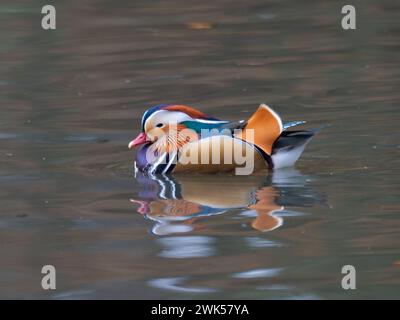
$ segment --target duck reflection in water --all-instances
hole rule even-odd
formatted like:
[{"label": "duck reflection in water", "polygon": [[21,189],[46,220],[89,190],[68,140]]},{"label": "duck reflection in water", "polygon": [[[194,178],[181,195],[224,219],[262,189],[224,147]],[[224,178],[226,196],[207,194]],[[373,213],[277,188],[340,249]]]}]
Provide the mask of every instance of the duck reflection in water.
[{"label": "duck reflection in water", "polygon": [[307,178],[294,169],[274,171],[270,176],[240,176],[218,175],[177,175],[173,177],[164,175],[144,175],[138,173],[136,177],[141,187],[139,194],[139,199],[129,199],[138,206],[138,212],[142,214],[147,218],[155,222],[152,228],[152,234],[163,235],[185,233],[195,230],[198,226],[197,221],[205,217],[218,215],[234,210],[242,210],[241,216],[253,218],[251,225],[254,229],[262,232],[271,231],[280,227],[283,223],[283,216],[296,214],[285,209],[285,206],[307,207],[322,201],[320,196],[314,193],[310,188],[306,186]]}]

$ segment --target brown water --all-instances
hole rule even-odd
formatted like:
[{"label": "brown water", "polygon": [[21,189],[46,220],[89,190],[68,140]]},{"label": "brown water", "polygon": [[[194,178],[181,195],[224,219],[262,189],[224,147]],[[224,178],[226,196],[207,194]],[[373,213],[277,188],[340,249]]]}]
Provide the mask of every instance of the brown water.
[{"label": "brown water", "polygon": [[[202,1],[198,3],[183,1],[54,1],[57,11],[57,31],[45,31],[40,28],[41,2],[4,0],[0,7],[0,298],[140,298],[198,299],[211,298],[259,299],[282,298],[399,298],[400,289],[399,116],[400,92],[400,4],[393,1],[352,1],[357,9],[357,31],[342,31],[340,24],[340,2],[286,1]],[[267,177],[184,176],[153,180],[132,176],[132,155],[126,144],[138,133],[141,114],[151,105],[172,102],[187,104],[219,117],[236,120],[248,117],[262,101],[268,103],[287,120],[307,120],[309,127],[327,126],[311,143],[295,169],[286,170]],[[41,287],[41,267],[48,264],[55,265],[57,272],[57,290],[45,292]],[[357,271],[357,290],[341,289],[342,265],[354,265]]]}]

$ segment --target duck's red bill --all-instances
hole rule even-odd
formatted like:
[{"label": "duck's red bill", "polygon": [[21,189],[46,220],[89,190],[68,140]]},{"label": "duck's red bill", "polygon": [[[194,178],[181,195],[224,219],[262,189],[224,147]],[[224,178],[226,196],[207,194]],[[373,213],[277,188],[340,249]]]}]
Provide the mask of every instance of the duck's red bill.
[{"label": "duck's red bill", "polygon": [[146,134],[142,132],[133,140],[128,144],[128,148],[130,149],[134,147],[142,144],[148,142]]}]

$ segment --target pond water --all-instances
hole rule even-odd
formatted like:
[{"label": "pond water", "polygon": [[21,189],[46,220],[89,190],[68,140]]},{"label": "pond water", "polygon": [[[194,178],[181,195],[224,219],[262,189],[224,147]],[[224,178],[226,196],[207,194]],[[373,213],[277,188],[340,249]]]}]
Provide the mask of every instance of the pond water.
[{"label": "pond water", "polygon": [[[183,1],[53,1],[57,11],[57,28],[54,32],[41,29],[40,2],[4,0],[0,8],[0,298],[88,299],[93,298],[174,299],[322,299],[399,298],[400,286],[399,119],[400,89],[400,4],[393,1],[353,1],[357,11],[357,30],[341,30],[340,2],[286,1],[202,1],[196,4]],[[134,175],[132,169],[133,152],[126,145],[138,132],[141,115],[149,106],[160,103],[180,103],[193,106],[215,116],[235,120],[248,118],[261,102],[269,103],[285,120],[306,120],[309,128],[327,125],[311,142],[296,167],[276,172],[267,176],[185,175],[152,179]],[[41,287],[41,267],[48,264],[56,266],[57,290],[44,291]],[[357,290],[342,290],[343,265],[353,265],[357,272]]]}]

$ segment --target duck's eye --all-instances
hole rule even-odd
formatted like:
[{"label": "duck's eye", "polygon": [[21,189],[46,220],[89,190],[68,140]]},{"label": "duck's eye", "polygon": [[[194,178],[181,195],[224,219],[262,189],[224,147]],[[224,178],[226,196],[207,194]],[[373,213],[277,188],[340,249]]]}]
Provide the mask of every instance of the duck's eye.
[{"label": "duck's eye", "polygon": [[155,126],[159,128],[163,126],[163,123],[159,123]]}]

